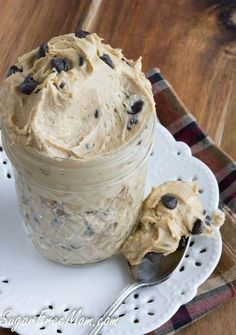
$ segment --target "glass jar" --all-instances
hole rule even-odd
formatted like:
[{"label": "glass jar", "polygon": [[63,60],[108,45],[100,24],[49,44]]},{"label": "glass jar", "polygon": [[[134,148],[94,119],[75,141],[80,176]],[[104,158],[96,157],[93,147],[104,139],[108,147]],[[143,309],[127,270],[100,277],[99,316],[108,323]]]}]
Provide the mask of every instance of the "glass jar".
[{"label": "glass jar", "polygon": [[121,246],[135,226],[143,198],[147,167],[147,160],[151,153],[155,138],[155,130],[156,118],[153,114],[141,131],[134,139],[115,152],[99,157],[83,160],[76,160],[70,159],[58,160],[49,158],[28,147],[11,142],[3,123],[2,128],[3,145],[9,158],[13,165],[17,193],[20,210],[26,232],[36,249],[43,255],[48,258],[63,264],[82,264],[100,261],[118,253]]}]

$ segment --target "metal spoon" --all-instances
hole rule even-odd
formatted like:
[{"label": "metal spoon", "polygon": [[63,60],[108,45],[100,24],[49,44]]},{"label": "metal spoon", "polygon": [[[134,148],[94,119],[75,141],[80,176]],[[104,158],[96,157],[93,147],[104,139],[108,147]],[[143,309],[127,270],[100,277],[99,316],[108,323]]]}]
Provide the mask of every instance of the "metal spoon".
[{"label": "metal spoon", "polygon": [[112,316],[113,314],[127,297],[136,290],[142,287],[145,287],[157,285],[167,280],[180,265],[188,249],[190,243],[191,237],[189,237],[187,242],[184,248],[175,251],[175,252],[165,256],[162,254],[151,252],[146,255],[138,266],[130,267],[131,274],[134,279],[133,283],[124,289],[121,294],[119,298],[109,307],[105,313],[99,320],[100,322],[95,325],[88,335],[98,335],[99,331],[104,327],[103,321]]}]

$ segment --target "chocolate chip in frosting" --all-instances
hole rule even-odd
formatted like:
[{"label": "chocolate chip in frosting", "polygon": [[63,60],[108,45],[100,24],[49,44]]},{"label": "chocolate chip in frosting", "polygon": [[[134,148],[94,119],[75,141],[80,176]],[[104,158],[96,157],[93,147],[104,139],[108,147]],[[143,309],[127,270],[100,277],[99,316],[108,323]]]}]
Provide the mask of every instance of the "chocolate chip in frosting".
[{"label": "chocolate chip in frosting", "polygon": [[109,66],[113,69],[114,69],[114,64],[112,60],[108,54],[102,54],[104,55],[99,58],[102,60]]},{"label": "chocolate chip in frosting", "polygon": [[92,34],[90,32],[82,30],[79,30],[75,32],[75,36],[79,38],[85,38],[87,35]]},{"label": "chocolate chip in frosting", "polygon": [[201,219],[197,219],[194,224],[193,227],[191,234],[193,235],[197,235],[203,233],[203,221]]},{"label": "chocolate chip in frosting", "polygon": [[186,237],[184,236],[182,236],[179,242],[179,246],[178,246],[177,250],[181,250],[181,249],[185,248],[187,241]]},{"label": "chocolate chip in frosting", "polygon": [[144,104],[145,103],[141,100],[136,101],[131,107],[131,110],[128,111],[129,114],[137,114],[141,112]]},{"label": "chocolate chip in frosting", "polygon": [[94,143],[86,143],[85,146],[86,149],[89,150],[93,148],[94,147]]},{"label": "chocolate chip in frosting", "polygon": [[207,214],[205,217],[205,224],[209,226],[213,223],[213,221],[211,217]]},{"label": "chocolate chip in frosting", "polygon": [[81,56],[79,56],[79,66],[82,66],[84,63],[84,58]]},{"label": "chocolate chip in frosting", "polygon": [[24,94],[28,94],[27,95],[31,94],[34,90],[39,84],[39,82],[35,80],[32,76],[27,76],[24,80],[19,86],[20,92]]},{"label": "chocolate chip in frosting", "polygon": [[99,110],[95,110],[94,116],[96,117],[94,118],[98,118],[99,116]]},{"label": "chocolate chip in frosting", "polygon": [[65,84],[65,82],[63,81],[59,84],[59,88],[62,89],[64,88]]},{"label": "chocolate chip in frosting", "polygon": [[8,70],[6,77],[12,76],[11,75],[16,73],[17,72],[23,72],[23,69],[20,68],[15,65],[12,65]]},{"label": "chocolate chip in frosting", "polygon": [[51,63],[52,67],[56,69],[58,72],[65,71],[69,71],[70,69],[70,65],[67,59],[65,58],[56,57],[51,59]]},{"label": "chocolate chip in frosting", "polygon": [[132,129],[134,126],[135,125],[138,123],[138,119],[137,116],[134,115],[128,122],[127,124],[127,128],[128,130],[132,130]]},{"label": "chocolate chip in frosting", "polygon": [[47,54],[49,50],[48,44],[47,43],[43,43],[39,48],[38,53],[38,58],[41,58],[46,56],[46,52]]},{"label": "chocolate chip in frosting", "polygon": [[131,66],[129,62],[124,58],[122,56],[121,60],[125,62],[127,65]]},{"label": "chocolate chip in frosting", "polygon": [[161,200],[164,206],[167,208],[172,210],[176,208],[178,202],[176,198],[176,197],[173,196],[168,194],[166,194],[162,196]]},{"label": "chocolate chip in frosting", "polygon": [[60,208],[59,207],[56,211],[57,216],[64,216],[65,214],[64,210]]}]

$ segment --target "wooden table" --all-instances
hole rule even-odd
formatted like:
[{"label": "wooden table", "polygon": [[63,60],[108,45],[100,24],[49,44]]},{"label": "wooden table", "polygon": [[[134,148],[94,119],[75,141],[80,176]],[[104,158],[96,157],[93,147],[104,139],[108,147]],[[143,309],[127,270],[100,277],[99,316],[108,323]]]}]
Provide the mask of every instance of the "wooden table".
[{"label": "wooden table", "polygon": [[[236,8],[234,0],[132,0],[0,0],[0,39],[1,43],[0,54],[0,78],[4,78],[5,72],[9,65],[14,64],[17,56],[36,47],[43,42],[56,35],[74,31],[80,27],[103,36],[105,40],[113,46],[123,48],[126,56],[134,59],[142,55],[144,71],[158,65],[171,83],[186,106],[217,144],[235,159],[236,155]],[[203,335],[207,334],[222,335],[236,335],[236,298],[232,300],[201,320],[181,331],[180,334]],[[0,330],[0,335],[12,333],[8,330]]]}]

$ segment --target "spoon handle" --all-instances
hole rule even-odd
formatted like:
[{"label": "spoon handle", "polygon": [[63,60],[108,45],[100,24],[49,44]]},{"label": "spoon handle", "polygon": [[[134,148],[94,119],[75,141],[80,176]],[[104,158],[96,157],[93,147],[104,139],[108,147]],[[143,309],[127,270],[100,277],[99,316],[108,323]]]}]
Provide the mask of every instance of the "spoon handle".
[{"label": "spoon handle", "polygon": [[104,321],[108,318],[110,318],[113,314],[127,297],[137,289],[142,286],[144,286],[144,284],[140,284],[136,282],[134,282],[134,283],[128,286],[122,291],[120,296],[117,299],[106,311],[103,316],[99,319],[99,323],[97,323],[94,327],[89,333],[88,335],[97,335],[99,332],[104,326],[103,320]]}]

